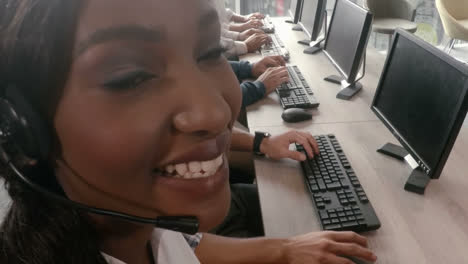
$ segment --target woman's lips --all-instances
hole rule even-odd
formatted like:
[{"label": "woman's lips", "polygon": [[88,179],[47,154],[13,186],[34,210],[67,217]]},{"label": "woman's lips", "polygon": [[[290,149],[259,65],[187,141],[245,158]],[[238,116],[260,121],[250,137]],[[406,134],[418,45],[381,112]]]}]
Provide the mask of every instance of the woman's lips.
[{"label": "woman's lips", "polygon": [[228,146],[230,145],[231,135],[231,130],[226,130],[215,137],[208,140],[203,141],[192,146],[187,146],[187,150],[184,152],[175,156],[174,158],[169,158],[169,161],[163,162],[163,165],[158,165],[157,169],[164,171],[169,164],[174,166],[178,164],[189,163],[193,161],[201,162],[206,161],[212,160],[216,158],[227,151]]}]

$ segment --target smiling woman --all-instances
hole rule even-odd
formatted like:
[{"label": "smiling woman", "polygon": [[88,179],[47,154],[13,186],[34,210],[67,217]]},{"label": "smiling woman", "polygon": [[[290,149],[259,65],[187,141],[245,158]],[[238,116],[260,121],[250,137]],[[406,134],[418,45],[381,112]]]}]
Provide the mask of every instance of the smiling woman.
[{"label": "smiling woman", "polygon": [[[122,0],[95,0],[79,1],[57,0],[1,0],[0,9],[0,98],[14,108],[26,105],[37,116],[31,130],[39,123],[49,132],[42,134],[51,144],[40,144],[42,155],[32,156],[24,142],[1,141],[1,149],[11,158],[8,162],[19,168],[28,179],[52,192],[89,206],[107,209],[148,218],[177,215],[190,215],[198,217],[201,231],[210,230],[222,221],[229,207],[228,165],[225,156],[230,142],[232,127],[240,108],[240,92],[237,81],[227,61],[221,56],[219,24],[216,11],[206,1]],[[122,263],[182,263],[173,256],[185,256],[184,263],[196,263],[195,256],[180,234],[113,218],[88,214],[50,199],[31,189],[5,164],[1,164],[0,169],[12,202],[0,232],[0,263]],[[183,9],[184,19],[174,19]]]}]

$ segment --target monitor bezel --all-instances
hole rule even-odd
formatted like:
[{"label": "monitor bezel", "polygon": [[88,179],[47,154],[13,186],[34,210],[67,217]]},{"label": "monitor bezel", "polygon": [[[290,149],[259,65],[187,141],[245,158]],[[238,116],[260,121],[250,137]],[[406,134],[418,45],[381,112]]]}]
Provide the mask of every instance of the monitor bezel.
[{"label": "monitor bezel", "polygon": [[298,24],[301,27],[303,31],[311,41],[316,41],[322,30],[324,21],[324,14],[326,14],[326,8],[327,0],[309,0],[312,1],[316,1],[318,2],[317,7],[317,11],[316,9],[314,20],[315,18],[314,25],[314,26],[311,33],[309,30],[302,22],[302,18],[304,14],[304,9],[303,11],[304,5],[307,0],[303,0],[302,5],[300,17]]},{"label": "monitor bezel", "polygon": [[288,15],[292,18],[293,22],[293,24],[298,24],[299,20],[300,20],[302,7],[303,0],[297,0],[296,11],[295,9],[293,14],[293,11],[291,9],[291,5],[288,10]]},{"label": "monitor bezel", "polygon": [[376,105],[388,72],[388,68],[390,64],[395,51],[396,43],[400,37],[406,38],[413,42],[417,45],[451,66],[467,76],[468,76],[468,68],[458,61],[442,51],[414,35],[401,29],[397,29],[393,35],[392,44],[384,66],[374,98],[372,102],[371,109],[376,115],[396,138],[400,143],[410,154],[416,161],[426,175],[432,179],[439,179],[443,169],[466,117],[468,109],[468,78],[464,85],[464,89],[462,92],[461,99],[456,107],[457,114],[454,116],[450,123],[451,128],[446,135],[445,146],[437,162],[433,168],[430,168],[427,164],[393,125],[387,119],[384,114],[380,111]]},{"label": "monitor bezel", "polygon": [[[338,71],[345,79],[350,84],[355,82],[361,68],[363,61],[363,57],[366,51],[368,42],[371,34],[372,23],[373,17],[372,13],[368,10],[359,5],[348,0],[336,0],[332,17],[329,26],[328,31],[323,50],[326,56],[331,62]],[[333,56],[328,53],[327,49],[330,33],[333,29],[333,24],[336,12],[335,11],[339,1],[345,1],[356,7],[367,14],[364,23],[363,30],[361,31],[361,35],[357,49],[353,59],[353,63],[350,72],[346,73],[341,67],[334,59]]]}]

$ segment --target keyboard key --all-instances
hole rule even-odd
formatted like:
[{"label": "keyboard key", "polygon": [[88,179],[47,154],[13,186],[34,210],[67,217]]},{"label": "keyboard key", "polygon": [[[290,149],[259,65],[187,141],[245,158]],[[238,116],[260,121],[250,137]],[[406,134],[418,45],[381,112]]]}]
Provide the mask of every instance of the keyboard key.
[{"label": "keyboard key", "polygon": [[328,231],[336,230],[341,228],[341,225],[339,224],[330,224],[332,225],[328,225],[324,226],[324,229]]}]

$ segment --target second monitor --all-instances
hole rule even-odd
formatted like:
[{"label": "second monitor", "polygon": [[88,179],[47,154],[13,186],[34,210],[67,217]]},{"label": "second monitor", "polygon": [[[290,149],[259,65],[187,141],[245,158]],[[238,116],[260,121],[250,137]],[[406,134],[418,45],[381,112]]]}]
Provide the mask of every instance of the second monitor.
[{"label": "second monitor", "polygon": [[[325,43],[324,52],[329,59],[339,72],[341,76],[331,75],[324,80],[343,85],[341,91],[337,94],[337,98],[345,100],[349,100],[358,92],[362,89],[362,85],[358,82],[364,77],[365,71],[365,62],[367,43],[370,36],[373,16],[369,11],[354,3],[348,0],[337,0],[335,6]],[[358,75],[362,65],[362,72],[360,77]]]},{"label": "second monitor", "polygon": [[[300,44],[308,45],[313,42],[316,41],[323,29],[326,37],[327,27],[327,14],[326,10],[327,0],[304,0],[303,3],[301,15],[299,22],[299,24],[304,32],[307,36],[308,39],[299,41]],[[313,54],[321,50],[321,45],[325,38],[325,37],[313,45],[305,50],[304,49],[304,53],[309,54]]]}]

